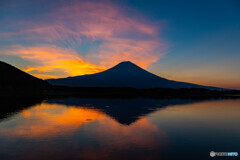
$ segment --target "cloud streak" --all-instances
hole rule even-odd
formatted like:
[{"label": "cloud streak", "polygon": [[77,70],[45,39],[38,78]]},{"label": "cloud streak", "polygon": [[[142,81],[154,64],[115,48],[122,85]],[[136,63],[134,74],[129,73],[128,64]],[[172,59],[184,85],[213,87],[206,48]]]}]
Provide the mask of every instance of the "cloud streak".
[{"label": "cloud streak", "polygon": [[[40,73],[55,69],[59,69],[73,76],[81,74],[88,74],[100,71],[104,68],[110,67],[122,61],[129,60],[139,65],[144,68],[155,62],[165,54],[166,45],[159,36],[160,29],[159,24],[151,22],[139,14],[132,16],[127,15],[126,10],[113,3],[107,3],[80,1],[71,1],[67,3],[63,1],[61,4],[56,6],[53,10],[34,16],[29,21],[22,20],[17,24],[20,24],[21,31],[13,32],[4,32],[0,33],[0,36],[4,38],[14,40],[20,39],[27,41],[36,42],[35,46],[30,45],[19,46],[20,51],[16,51],[16,46],[9,46],[10,48],[15,50],[15,54],[23,58],[34,61],[38,60],[41,62],[42,66],[28,68],[24,71],[29,71],[36,70]],[[26,54],[26,47],[31,52],[35,54]],[[91,49],[88,50],[84,49],[86,45]],[[77,71],[77,69],[83,69],[85,71]],[[48,48],[46,48],[46,44],[48,44]],[[43,51],[47,54],[42,54]]]},{"label": "cloud streak", "polygon": [[[40,78],[46,79],[47,78],[56,78],[60,76],[56,76],[50,74],[54,74],[55,71],[59,71],[67,74],[62,74],[64,75],[68,75],[73,76],[78,75],[89,74],[99,72],[104,70],[106,68],[102,67],[99,67],[95,65],[88,63],[82,60],[80,56],[74,50],[70,49],[65,49],[50,45],[38,47],[27,47],[16,45],[15,46],[11,46],[11,48],[1,49],[0,54],[2,54],[18,56],[24,59],[35,62],[37,64],[34,66],[30,66],[24,69],[25,72],[33,72],[33,74]],[[44,72],[50,73],[48,74],[44,74]]]}]

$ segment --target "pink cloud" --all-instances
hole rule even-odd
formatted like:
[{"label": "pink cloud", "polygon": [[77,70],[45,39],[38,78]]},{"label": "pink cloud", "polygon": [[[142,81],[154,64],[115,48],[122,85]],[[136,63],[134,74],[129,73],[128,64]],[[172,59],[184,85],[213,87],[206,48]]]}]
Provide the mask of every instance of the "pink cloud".
[{"label": "pink cloud", "polygon": [[[62,2],[62,6],[57,6],[51,12],[40,15],[29,21],[21,21],[20,26],[24,29],[20,32],[16,32],[0,33],[0,36],[10,38],[21,38],[26,40],[37,41],[41,40],[52,45],[63,44],[72,50],[74,50],[85,42],[92,44],[97,49],[92,52],[94,53],[83,54],[76,50],[75,52],[80,56],[83,61],[102,67],[110,67],[122,61],[129,60],[145,68],[151,64],[158,61],[165,53],[166,44],[163,41],[159,36],[160,28],[158,23],[151,22],[139,14],[135,16],[127,16],[124,9],[112,3],[106,3],[83,1],[72,1],[67,3]],[[96,47],[92,43],[97,41],[101,43]],[[31,58],[36,60],[38,57],[36,54]],[[67,52],[63,54],[72,54]]]}]

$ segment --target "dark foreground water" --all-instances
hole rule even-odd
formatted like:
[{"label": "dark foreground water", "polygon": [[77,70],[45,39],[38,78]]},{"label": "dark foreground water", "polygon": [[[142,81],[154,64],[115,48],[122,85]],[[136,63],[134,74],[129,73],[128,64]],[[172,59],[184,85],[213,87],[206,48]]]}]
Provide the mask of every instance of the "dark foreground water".
[{"label": "dark foreground water", "polygon": [[[53,160],[64,159],[68,160],[77,159],[96,159],[107,160],[144,159],[148,160],[155,159],[189,159],[193,160],[198,159],[239,159],[240,157],[210,157],[210,151],[221,152],[240,152],[240,100],[212,100],[204,101],[182,100],[165,100],[143,99],[139,98],[135,99],[91,99],[67,98],[44,101],[30,106],[26,106],[25,109],[15,112],[3,117],[0,122],[0,160],[7,160],[15,159],[22,160]],[[6,105],[0,107],[9,107]]]}]

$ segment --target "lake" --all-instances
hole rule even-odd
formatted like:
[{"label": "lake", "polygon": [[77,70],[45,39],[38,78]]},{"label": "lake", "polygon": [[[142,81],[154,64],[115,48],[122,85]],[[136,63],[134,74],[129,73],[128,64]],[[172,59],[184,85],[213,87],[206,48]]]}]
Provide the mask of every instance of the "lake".
[{"label": "lake", "polygon": [[79,98],[64,98],[60,99],[41,100],[31,103],[22,104],[22,101],[13,100],[14,104],[1,104],[1,108],[14,108],[15,105],[18,109],[9,111],[1,115],[0,126],[0,160],[10,160],[14,159],[23,160],[45,160],[49,159],[53,160],[64,159],[68,160],[81,159],[93,160],[97,159],[106,160],[142,159],[146,160],[165,159],[238,159],[239,157],[210,157],[210,151],[221,152],[240,152],[240,100],[235,99],[217,100],[192,100],[170,99],[147,99],[143,98],[123,99]]}]

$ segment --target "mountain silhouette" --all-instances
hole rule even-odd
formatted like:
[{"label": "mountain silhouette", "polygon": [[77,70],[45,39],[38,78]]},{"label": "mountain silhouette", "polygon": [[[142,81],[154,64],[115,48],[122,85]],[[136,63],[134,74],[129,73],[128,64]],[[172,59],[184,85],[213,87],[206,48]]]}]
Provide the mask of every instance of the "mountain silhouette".
[{"label": "mountain silhouette", "polygon": [[0,61],[0,89],[1,91],[5,90],[9,91],[24,90],[22,91],[31,90],[42,90],[50,85],[45,81],[40,79],[39,79],[24,72],[20,70],[15,67],[8,64]]},{"label": "mountain silhouette", "polygon": [[94,74],[86,75],[71,77],[56,79],[49,79],[46,81],[53,85],[58,85],[74,87],[131,87],[140,89],[143,88],[171,88],[175,89],[184,88],[199,88],[212,89],[216,89],[218,88],[198,85],[189,83],[181,82],[170,80],[160,77],[145,70],[141,68],[135,64],[129,61],[125,61],[120,63],[113,67],[105,71]]}]

